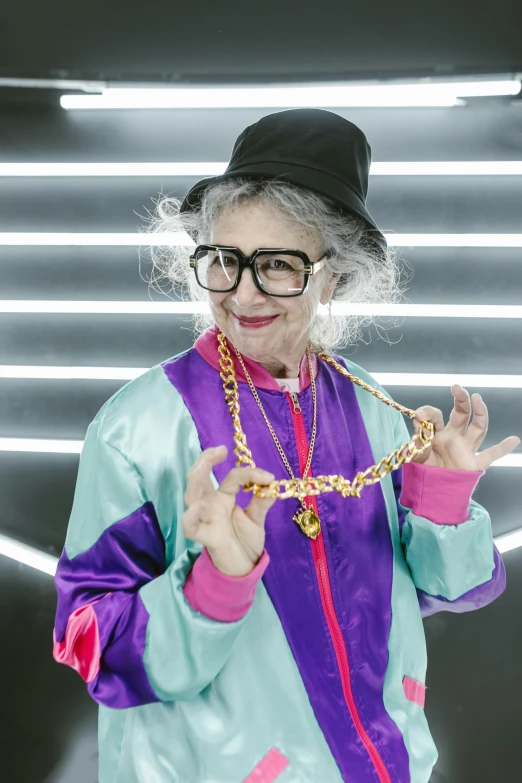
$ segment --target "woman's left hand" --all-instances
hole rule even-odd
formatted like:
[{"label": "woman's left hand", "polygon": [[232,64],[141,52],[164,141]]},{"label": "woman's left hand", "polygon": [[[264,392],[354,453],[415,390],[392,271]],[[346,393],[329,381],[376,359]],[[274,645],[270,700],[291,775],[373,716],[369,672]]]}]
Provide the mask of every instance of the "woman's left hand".
[{"label": "woman's left hand", "polygon": [[[458,384],[454,384],[451,389],[455,399],[453,409],[446,427],[441,410],[430,406],[424,406],[416,411],[416,417],[413,421],[415,432],[419,432],[421,420],[432,422],[435,428],[434,437],[428,449],[421,454],[414,457],[413,462],[465,471],[484,471],[494,462],[514,450],[521,441],[519,437],[513,435],[477,454],[477,452],[486,435],[488,427],[488,413],[487,408],[480,395],[476,392],[470,397],[469,392]],[[470,416],[473,411],[473,418],[470,424]],[[415,445],[420,446],[418,438]]]}]

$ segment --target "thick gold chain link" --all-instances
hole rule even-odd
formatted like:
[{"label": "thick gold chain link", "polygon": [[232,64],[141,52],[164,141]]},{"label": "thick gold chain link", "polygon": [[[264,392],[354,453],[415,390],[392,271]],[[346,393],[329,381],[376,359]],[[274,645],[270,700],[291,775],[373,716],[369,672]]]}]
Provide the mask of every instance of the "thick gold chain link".
[{"label": "thick gold chain link", "polygon": [[[351,482],[340,475],[329,475],[306,478],[307,467],[302,478],[276,480],[265,485],[250,482],[244,486],[244,491],[252,491],[257,497],[284,498],[296,497],[301,500],[307,496],[312,496],[335,491],[344,497],[353,496],[360,497],[361,490],[366,486],[381,480],[392,471],[411,461],[415,456],[424,452],[430,445],[434,435],[433,422],[422,421],[418,432],[414,434],[410,442],[406,442],[376,464],[357,474]],[[237,458],[237,466],[256,467],[240,421],[240,409],[238,387],[234,364],[225,335],[219,330],[218,335],[221,373],[226,402],[231,414],[234,432],[233,436],[235,445],[234,452]],[[382,393],[349,372],[326,353],[318,353],[319,357],[353,382],[361,386],[383,402],[393,407],[413,419],[416,415],[415,411],[386,398]],[[291,476],[294,476],[281,448],[278,449]],[[415,444],[417,437],[423,446],[419,449]],[[309,356],[311,378],[313,373]],[[423,432],[424,428],[429,432],[426,436]],[[265,421],[271,426],[264,414]],[[308,459],[311,460],[311,448]]]}]

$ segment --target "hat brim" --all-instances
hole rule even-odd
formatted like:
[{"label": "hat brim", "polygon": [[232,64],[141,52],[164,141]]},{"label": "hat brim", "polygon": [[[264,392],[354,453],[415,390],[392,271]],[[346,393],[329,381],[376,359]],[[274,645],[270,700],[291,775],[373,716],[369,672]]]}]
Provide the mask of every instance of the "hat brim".
[{"label": "hat brim", "polygon": [[382,250],[386,251],[387,247],[386,239],[359,197],[345,182],[333,176],[314,169],[276,161],[254,164],[244,167],[237,167],[221,175],[204,179],[195,184],[187,193],[181,205],[180,212],[186,212],[196,209],[206,188],[213,184],[237,177],[244,176],[256,178],[269,178],[275,180],[280,180],[309,189],[334,201],[342,208],[357,215],[364,220],[368,227],[369,238],[375,241]]}]

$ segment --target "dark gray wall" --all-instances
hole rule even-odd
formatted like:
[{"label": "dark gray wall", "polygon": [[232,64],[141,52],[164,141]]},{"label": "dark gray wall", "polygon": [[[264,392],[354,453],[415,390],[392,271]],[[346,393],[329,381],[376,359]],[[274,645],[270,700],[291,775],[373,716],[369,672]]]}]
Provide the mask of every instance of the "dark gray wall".
[{"label": "dark gray wall", "polygon": [[56,0],[50,4],[26,3],[2,9],[0,32],[0,73],[35,76],[53,74],[61,78],[67,73],[82,77],[138,78],[238,80],[277,78],[327,78],[342,75],[380,78],[399,73],[424,75],[475,72],[499,72],[520,69],[520,8],[517,0],[496,0],[494,5],[483,0],[439,0],[435,5],[408,0],[366,2],[362,0],[299,0],[263,0],[262,4],[232,0],[210,3],[198,0],[180,5],[167,0],[157,0],[149,8],[133,0],[114,0],[110,3],[94,0],[85,4]]}]

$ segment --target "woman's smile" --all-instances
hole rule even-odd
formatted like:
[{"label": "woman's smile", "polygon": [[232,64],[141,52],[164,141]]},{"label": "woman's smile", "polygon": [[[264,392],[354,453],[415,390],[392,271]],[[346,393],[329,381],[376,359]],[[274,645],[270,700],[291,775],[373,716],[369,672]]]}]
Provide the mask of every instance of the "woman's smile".
[{"label": "woman's smile", "polygon": [[264,316],[240,316],[234,313],[232,314],[241,327],[252,328],[258,329],[273,323],[279,316],[278,314],[271,316],[270,315]]}]

